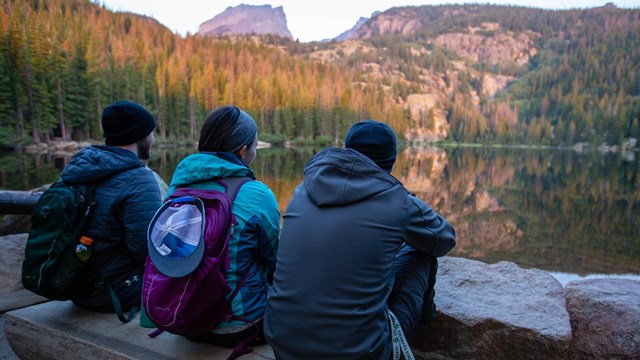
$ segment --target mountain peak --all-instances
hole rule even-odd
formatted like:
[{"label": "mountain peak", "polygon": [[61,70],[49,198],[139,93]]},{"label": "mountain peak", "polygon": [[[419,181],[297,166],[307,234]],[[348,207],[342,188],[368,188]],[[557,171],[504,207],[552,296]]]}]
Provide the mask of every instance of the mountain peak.
[{"label": "mountain peak", "polygon": [[287,26],[286,19],[282,5],[274,8],[270,5],[263,5],[259,6],[253,5],[241,4],[235,7],[228,7],[221,13],[199,25],[199,35],[231,35],[254,34],[262,35],[271,34],[289,38],[293,38]]},{"label": "mountain peak", "polygon": [[[335,40],[340,41],[348,40],[350,39],[354,39],[358,37],[358,30],[370,19],[365,17],[360,17],[360,18],[354,26],[350,29],[342,33],[335,38]],[[381,13],[377,11],[373,13],[372,12],[371,18],[375,17],[377,15]]]}]

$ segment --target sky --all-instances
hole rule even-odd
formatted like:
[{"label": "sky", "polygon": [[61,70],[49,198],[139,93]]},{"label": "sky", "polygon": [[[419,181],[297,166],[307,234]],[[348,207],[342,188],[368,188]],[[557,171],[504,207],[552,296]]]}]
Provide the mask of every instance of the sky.
[{"label": "sky", "polygon": [[[333,38],[354,26],[360,17],[370,17],[373,12],[386,10],[392,7],[402,6],[435,5],[450,3],[462,3],[432,0],[257,0],[134,0],[94,0],[94,2],[101,4],[114,11],[126,11],[153,17],[174,32],[184,36],[188,33],[195,34],[200,24],[223,12],[229,6],[235,7],[241,4],[282,6],[287,19],[287,25],[294,38],[302,42],[307,42]],[[612,2],[620,8],[640,8],[640,0],[572,0],[568,1],[554,0],[493,0],[489,3],[522,6],[550,9],[589,8],[602,6],[608,2]],[[470,1],[470,3],[485,3],[481,0]]]}]

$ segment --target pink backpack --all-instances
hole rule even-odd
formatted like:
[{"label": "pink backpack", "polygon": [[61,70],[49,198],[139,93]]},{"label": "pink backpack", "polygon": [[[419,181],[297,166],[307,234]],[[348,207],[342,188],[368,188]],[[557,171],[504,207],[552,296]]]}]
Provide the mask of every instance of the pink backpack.
[{"label": "pink backpack", "polygon": [[232,205],[239,189],[250,178],[241,177],[216,180],[225,187],[225,191],[184,188],[177,189],[156,213],[151,221],[147,235],[148,239],[149,255],[146,261],[142,293],[143,306],[151,322],[161,331],[166,331],[183,336],[196,337],[203,335],[217,327],[222,321],[241,320],[232,315],[231,302],[243,285],[246,275],[239,282],[234,292],[229,294],[230,288],[226,280],[226,272],[229,268],[228,245],[236,220],[232,212]]}]

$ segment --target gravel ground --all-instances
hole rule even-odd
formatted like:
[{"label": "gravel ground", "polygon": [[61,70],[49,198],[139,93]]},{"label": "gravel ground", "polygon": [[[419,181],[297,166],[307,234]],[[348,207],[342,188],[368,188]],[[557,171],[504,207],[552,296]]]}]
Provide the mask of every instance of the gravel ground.
[{"label": "gravel ground", "polygon": [[4,328],[4,314],[0,314],[0,329],[2,330],[0,333],[0,360],[20,360],[16,355],[11,349],[5,337]]}]

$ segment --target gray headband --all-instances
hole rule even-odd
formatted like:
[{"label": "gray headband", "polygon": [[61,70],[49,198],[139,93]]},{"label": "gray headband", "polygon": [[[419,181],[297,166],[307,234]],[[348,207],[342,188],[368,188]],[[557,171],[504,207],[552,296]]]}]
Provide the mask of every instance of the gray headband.
[{"label": "gray headband", "polygon": [[242,148],[242,146],[251,144],[253,140],[257,134],[257,126],[253,118],[245,112],[239,109],[240,113],[237,124],[233,132],[229,138],[226,142],[227,151],[232,153]]}]

